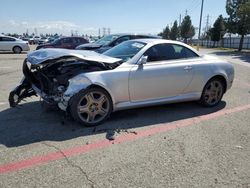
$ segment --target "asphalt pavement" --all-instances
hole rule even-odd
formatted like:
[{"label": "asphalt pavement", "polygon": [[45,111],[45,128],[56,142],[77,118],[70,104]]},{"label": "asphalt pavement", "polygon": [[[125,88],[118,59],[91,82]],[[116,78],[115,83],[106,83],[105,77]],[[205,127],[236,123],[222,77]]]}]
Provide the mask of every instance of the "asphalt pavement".
[{"label": "asphalt pavement", "polygon": [[[119,187],[230,187],[239,187],[246,188],[250,187],[250,54],[221,50],[201,49],[199,53],[216,55],[231,62],[235,69],[235,79],[232,89],[227,92],[219,106],[211,108],[205,108],[194,102],[171,104],[116,112],[112,114],[110,119],[100,126],[93,128],[87,128],[64,117],[62,112],[49,108],[43,104],[37,96],[28,99],[16,108],[9,108],[8,101],[8,92],[19,83],[22,77],[22,63],[27,54],[0,53],[0,187]],[[108,140],[111,134],[115,140]]]}]

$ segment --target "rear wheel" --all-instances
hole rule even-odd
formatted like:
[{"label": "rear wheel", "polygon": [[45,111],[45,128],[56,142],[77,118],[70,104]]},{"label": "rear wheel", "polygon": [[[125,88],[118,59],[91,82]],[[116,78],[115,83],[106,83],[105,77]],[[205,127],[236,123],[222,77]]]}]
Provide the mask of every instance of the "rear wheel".
[{"label": "rear wheel", "polygon": [[70,111],[74,119],[79,122],[84,124],[86,126],[95,126],[101,123],[107,119],[112,111],[112,101],[108,93],[104,90],[100,88],[91,88],[89,89],[80,91],[79,93],[74,96],[71,100]]},{"label": "rear wheel", "polygon": [[203,91],[202,95],[200,99],[200,103],[205,106],[211,107],[212,106],[216,106],[221,100],[223,96],[225,87],[222,81],[222,80],[215,78],[216,79],[211,79],[205,86],[203,90]]},{"label": "rear wheel", "polygon": [[13,52],[17,54],[19,54],[23,51],[22,50],[19,46],[15,46],[13,49]]}]

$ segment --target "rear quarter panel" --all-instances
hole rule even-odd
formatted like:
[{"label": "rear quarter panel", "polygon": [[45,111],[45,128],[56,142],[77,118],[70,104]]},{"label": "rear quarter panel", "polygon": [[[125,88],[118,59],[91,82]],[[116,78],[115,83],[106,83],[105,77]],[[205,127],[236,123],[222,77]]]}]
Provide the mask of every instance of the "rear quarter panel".
[{"label": "rear quarter panel", "polygon": [[205,85],[212,77],[217,76],[223,76],[225,79],[227,83],[227,90],[231,87],[233,79],[234,79],[234,70],[232,65],[226,61],[213,56],[205,56],[200,59],[200,61],[193,62],[193,64],[195,71],[195,75],[193,80],[189,87],[190,91],[200,92],[201,93]]}]

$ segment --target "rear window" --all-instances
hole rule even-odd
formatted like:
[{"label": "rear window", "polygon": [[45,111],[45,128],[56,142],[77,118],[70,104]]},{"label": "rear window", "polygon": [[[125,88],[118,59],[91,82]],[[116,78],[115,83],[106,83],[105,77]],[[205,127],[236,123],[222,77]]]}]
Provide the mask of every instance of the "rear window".
[{"label": "rear window", "polygon": [[87,42],[84,38],[74,38],[76,44],[88,43]]},{"label": "rear window", "polygon": [[69,44],[73,43],[72,38],[62,38],[61,41],[62,44]]}]

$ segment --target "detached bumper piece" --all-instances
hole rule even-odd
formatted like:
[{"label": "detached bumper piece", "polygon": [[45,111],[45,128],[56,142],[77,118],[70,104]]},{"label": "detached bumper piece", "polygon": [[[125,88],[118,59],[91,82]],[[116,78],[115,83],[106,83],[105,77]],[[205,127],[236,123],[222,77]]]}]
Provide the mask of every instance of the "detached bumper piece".
[{"label": "detached bumper piece", "polygon": [[28,97],[30,97],[34,95],[36,95],[36,93],[32,88],[30,83],[29,83],[25,78],[20,85],[15,88],[15,89],[10,92],[9,97],[9,103],[10,107],[14,107],[18,105],[18,103],[19,103],[24,99]]},{"label": "detached bumper piece", "polygon": [[25,59],[23,63],[23,69],[24,77],[20,84],[15,89],[10,92],[9,97],[9,103],[10,107],[14,107],[18,105],[21,101],[28,97],[30,97],[34,95],[36,95],[36,93],[33,89],[31,83],[28,78],[29,78],[28,72],[28,68],[26,62],[27,64],[27,59]]}]

